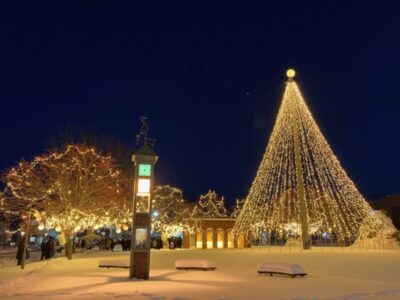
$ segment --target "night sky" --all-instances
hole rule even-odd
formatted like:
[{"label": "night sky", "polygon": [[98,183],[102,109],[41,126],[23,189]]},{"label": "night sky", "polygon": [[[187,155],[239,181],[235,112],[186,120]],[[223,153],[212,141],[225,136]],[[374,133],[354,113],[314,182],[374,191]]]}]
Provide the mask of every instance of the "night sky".
[{"label": "night sky", "polygon": [[182,188],[186,197],[192,201],[210,188],[225,196],[231,204],[236,197],[245,197],[266,147],[283,93],[286,69],[291,66],[297,70],[296,79],[319,126],[346,170],[366,198],[371,199],[400,192],[399,172],[400,168],[400,23],[398,2],[370,1],[288,1],[107,1],[67,1],[63,6],[61,1],[3,1],[0,5],[0,130],[2,137],[0,152],[0,170],[9,167],[23,157],[29,159],[47,149],[50,138],[68,124],[116,137],[127,145],[134,145],[135,135],[140,126],[138,118],[143,114],[149,117],[150,135],[157,139],[156,150],[160,156],[156,171],[157,182],[170,184]]}]

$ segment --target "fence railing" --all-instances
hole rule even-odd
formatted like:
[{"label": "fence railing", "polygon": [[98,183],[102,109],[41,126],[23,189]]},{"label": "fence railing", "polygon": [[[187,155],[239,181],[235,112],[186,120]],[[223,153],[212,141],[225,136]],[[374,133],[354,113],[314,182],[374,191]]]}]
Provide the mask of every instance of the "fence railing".
[{"label": "fence railing", "polygon": [[310,250],[304,250],[301,246],[269,245],[254,246],[254,245],[249,248],[243,248],[231,249],[234,251],[252,252],[254,253],[258,252],[267,253],[297,253],[301,252],[326,253],[332,252],[339,253],[343,252],[350,253],[355,252],[364,253],[393,252],[397,251],[400,252],[400,245],[391,245],[383,243],[381,245],[376,243],[370,246],[360,245],[354,244],[350,246],[312,246]]}]

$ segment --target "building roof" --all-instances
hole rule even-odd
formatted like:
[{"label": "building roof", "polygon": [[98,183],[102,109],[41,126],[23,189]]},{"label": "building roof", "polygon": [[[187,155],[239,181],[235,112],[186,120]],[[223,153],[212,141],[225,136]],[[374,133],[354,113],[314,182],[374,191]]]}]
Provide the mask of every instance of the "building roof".
[{"label": "building roof", "polygon": [[158,155],[156,153],[149,144],[145,143],[135,152],[135,155],[149,156],[153,156],[157,157]]}]

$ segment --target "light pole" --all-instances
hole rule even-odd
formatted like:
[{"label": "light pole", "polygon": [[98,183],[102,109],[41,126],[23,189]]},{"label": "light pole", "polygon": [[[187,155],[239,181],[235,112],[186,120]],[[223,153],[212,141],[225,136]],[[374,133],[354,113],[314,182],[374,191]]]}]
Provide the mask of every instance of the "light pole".
[{"label": "light pole", "polygon": [[[308,216],[307,211],[307,205],[305,197],[304,181],[300,151],[300,137],[298,125],[299,123],[297,111],[297,104],[293,109],[292,123],[293,127],[294,146],[295,158],[296,173],[297,189],[297,194],[299,206],[299,217],[301,225],[301,233],[303,249],[311,249],[311,244],[309,232]],[[295,77],[295,72],[292,68],[287,71],[288,81],[290,85],[293,80],[294,75]]]},{"label": "light pole", "polygon": [[150,258],[151,224],[152,194],[154,187],[154,166],[158,159],[158,156],[152,148],[154,142],[147,137],[148,127],[146,122],[147,118],[141,116],[142,127],[137,137],[137,142],[141,144],[139,148],[132,156],[132,160],[134,164],[133,189],[133,214],[131,240],[130,270],[129,275],[130,278],[149,279]]}]

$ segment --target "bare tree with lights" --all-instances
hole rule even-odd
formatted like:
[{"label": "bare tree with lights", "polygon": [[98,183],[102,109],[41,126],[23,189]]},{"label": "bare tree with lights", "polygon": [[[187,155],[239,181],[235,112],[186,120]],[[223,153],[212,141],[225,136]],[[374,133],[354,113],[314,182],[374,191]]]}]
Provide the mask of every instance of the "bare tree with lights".
[{"label": "bare tree with lights", "polygon": [[160,232],[163,242],[166,243],[167,238],[168,238],[183,230],[192,231],[192,224],[186,221],[191,217],[191,211],[187,202],[183,197],[182,190],[168,185],[164,185],[162,186],[157,186],[154,191],[153,196],[152,230],[155,232]]},{"label": "bare tree with lights", "polygon": [[25,266],[25,253],[27,249],[30,233],[32,229],[31,225],[33,213],[39,210],[46,196],[46,193],[42,187],[42,181],[38,174],[44,172],[38,168],[34,168],[27,160],[21,160],[17,165],[9,170],[2,176],[2,180],[7,184],[3,196],[2,204],[4,213],[10,220],[21,219],[21,229],[25,234],[20,242],[23,242],[23,249],[20,264],[23,270]]},{"label": "bare tree with lights", "polygon": [[225,207],[225,200],[223,196],[219,197],[215,191],[209,190],[205,195],[201,195],[197,204],[194,210],[194,215],[202,217],[211,218],[223,218],[228,217],[228,213]]},{"label": "bare tree with lights", "polygon": [[84,128],[68,124],[55,135],[50,138],[49,143],[50,147],[61,148],[68,144],[83,144],[89,147],[94,147],[99,154],[104,155],[111,155],[121,169],[124,174],[129,178],[133,176],[133,171],[131,159],[131,154],[133,150],[115,137],[105,134],[90,131]]},{"label": "bare tree with lights", "polygon": [[102,225],[109,225],[118,223],[120,209],[124,208],[126,193],[126,181],[111,157],[98,154],[94,148],[81,145],[68,145],[62,150],[53,150],[46,154],[36,157],[30,162],[22,161],[16,166],[10,169],[5,176],[6,187],[7,191],[14,200],[14,209],[25,210],[32,214],[42,227],[54,228],[66,237],[66,254],[70,260],[72,256],[70,236],[80,229]]},{"label": "bare tree with lights", "polygon": [[241,210],[242,210],[245,200],[246,199],[236,199],[235,204],[232,209],[232,212],[230,216],[232,218],[237,218],[239,215]]}]

